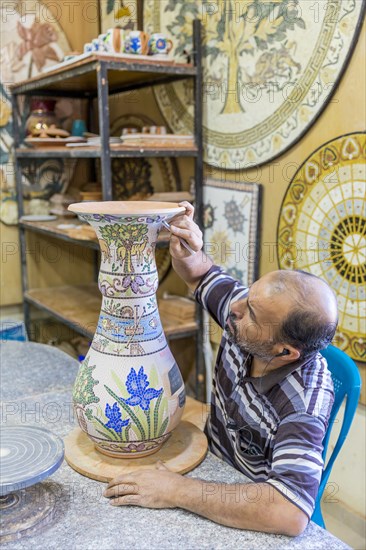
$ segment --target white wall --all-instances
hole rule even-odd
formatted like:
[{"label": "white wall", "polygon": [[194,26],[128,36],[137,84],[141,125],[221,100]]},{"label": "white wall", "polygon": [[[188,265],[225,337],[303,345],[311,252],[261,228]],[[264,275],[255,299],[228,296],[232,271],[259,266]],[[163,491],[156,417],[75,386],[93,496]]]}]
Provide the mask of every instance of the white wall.
[{"label": "white wall", "polygon": [[[344,504],[353,511],[365,518],[366,518],[366,462],[365,458],[366,440],[366,407],[359,404],[350,431],[342,449],[333,467],[327,486],[325,490],[324,497],[330,505],[333,503]],[[340,430],[341,422],[336,420],[331,436],[328,451],[328,456],[333,449]],[[343,404],[337,418],[342,419],[344,411],[344,406]]]}]

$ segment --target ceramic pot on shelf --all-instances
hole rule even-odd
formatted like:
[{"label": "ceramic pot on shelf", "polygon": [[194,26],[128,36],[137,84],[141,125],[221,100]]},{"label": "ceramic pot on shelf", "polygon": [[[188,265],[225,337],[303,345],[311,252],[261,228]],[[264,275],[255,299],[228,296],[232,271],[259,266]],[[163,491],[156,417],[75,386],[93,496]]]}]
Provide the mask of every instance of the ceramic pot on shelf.
[{"label": "ceramic pot on shelf", "polygon": [[158,277],[155,260],[155,246],[163,220],[168,221],[185,210],[174,203],[154,203],[142,201],[73,203],[68,208],[93,226],[98,236],[101,252],[101,263],[99,275],[99,288],[102,294],[102,305],[96,331],[88,353],[81,364],[73,390],[73,403],[80,427],[89,437],[101,453],[122,458],[140,457],[157,452],[181,419],[185,402],[185,387],[180,371],[168,346],[160,320],[156,296]]},{"label": "ceramic pot on shelf", "polygon": [[36,99],[31,101],[31,112],[26,122],[26,130],[28,135],[33,135],[38,136],[42,131],[47,130],[53,125],[57,126],[57,121],[56,116],[54,110],[56,104],[56,100],[40,99]]}]

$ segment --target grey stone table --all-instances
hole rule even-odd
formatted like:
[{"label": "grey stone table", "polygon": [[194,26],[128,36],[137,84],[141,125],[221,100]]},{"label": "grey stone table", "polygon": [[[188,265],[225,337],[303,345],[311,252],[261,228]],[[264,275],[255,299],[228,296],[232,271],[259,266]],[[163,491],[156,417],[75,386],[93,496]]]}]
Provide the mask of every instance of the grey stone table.
[{"label": "grey stone table", "polygon": [[[55,500],[55,513],[52,523],[30,536],[2,545],[7,549],[37,549],[41,548],[71,550],[109,550],[132,549],[140,550],[191,549],[282,549],[334,550],[350,548],[326,531],[311,522],[302,535],[295,538],[227,528],[180,509],[154,510],[135,507],[112,507],[102,495],[106,485],[84,477],[74,471],[64,462],[57,472],[45,481]],[[77,362],[62,352],[49,346],[33,343],[6,342],[0,345],[1,375],[1,424],[26,424],[44,427],[63,437],[75,426],[72,407],[71,390],[78,366]],[[189,476],[226,483],[241,483],[246,481],[246,477],[210,453],[200,466],[191,472]]]}]

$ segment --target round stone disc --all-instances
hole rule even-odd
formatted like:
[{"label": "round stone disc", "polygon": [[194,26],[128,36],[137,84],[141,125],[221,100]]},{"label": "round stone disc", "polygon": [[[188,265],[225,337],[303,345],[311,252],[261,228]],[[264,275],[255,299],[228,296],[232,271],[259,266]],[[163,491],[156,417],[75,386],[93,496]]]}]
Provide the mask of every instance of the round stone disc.
[{"label": "round stone disc", "polygon": [[0,531],[0,543],[6,543],[14,540],[18,540],[24,536],[29,536],[43,528],[53,521],[55,512],[55,496],[46,484],[39,483],[27,489],[23,489],[9,496],[10,506],[5,506],[0,501],[0,512],[1,516]]},{"label": "round stone disc", "polygon": [[45,429],[40,427],[28,426],[1,426],[0,431],[0,496],[5,495],[32,485],[46,478],[58,469],[62,462],[64,457],[64,448],[63,441],[57,436]]}]

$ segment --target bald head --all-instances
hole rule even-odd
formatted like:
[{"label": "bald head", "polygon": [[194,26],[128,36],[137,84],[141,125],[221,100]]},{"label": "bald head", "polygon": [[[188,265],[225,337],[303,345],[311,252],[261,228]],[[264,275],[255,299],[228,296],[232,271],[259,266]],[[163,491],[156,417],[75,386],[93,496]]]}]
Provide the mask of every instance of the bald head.
[{"label": "bald head", "polygon": [[278,270],[269,274],[274,292],[285,292],[292,298],[294,305],[318,314],[325,322],[333,323],[337,323],[338,316],[336,296],[328,284],[320,278],[312,274],[299,270]]},{"label": "bald head", "polygon": [[277,333],[276,341],[290,344],[300,350],[303,357],[326,347],[333,340],[338,320],[337,303],[335,294],[326,282],[316,276],[300,270],[278,270],[265,275],[270,291],[274,294],[283,294],[288,304],[287,315]]}]

